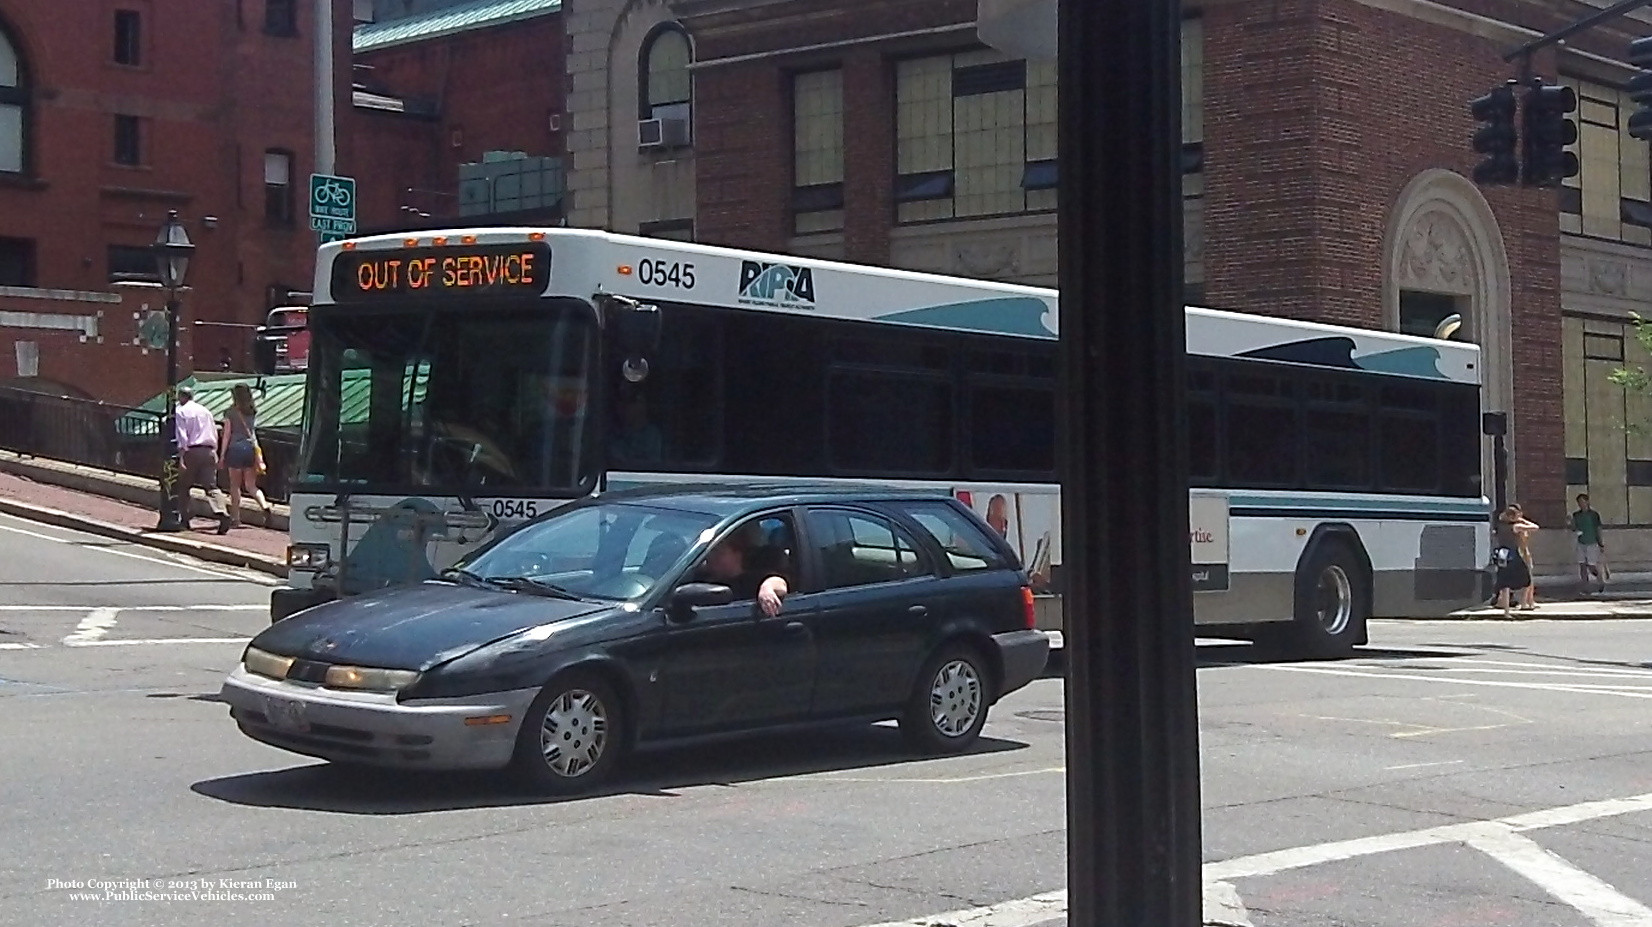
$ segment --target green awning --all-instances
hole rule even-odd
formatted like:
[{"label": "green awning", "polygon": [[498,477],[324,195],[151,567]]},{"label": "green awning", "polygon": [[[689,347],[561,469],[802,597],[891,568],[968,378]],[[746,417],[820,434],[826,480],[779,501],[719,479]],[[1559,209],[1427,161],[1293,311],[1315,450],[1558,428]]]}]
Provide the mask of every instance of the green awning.
[{"label": "green awning", "polygon": [[[296,434],[301,428],[306,396],[306,374],[297,373],[259,377],[218,377],[210,375],[204,379],[193,376],[181,382],[179,386],[192,388],[196,399],[221,421],[232,402],[231,390],[237,383],[245,383],[252,388],[257,412],[255,427],[262,431],[289,431]],[[370,397],[371,370],[362,368],[344,370],[341,377],[341,424],[358,424],[366,421]],[[130,412],[116,420],[117,433],[126,437],[152,437],[158,433],[157,419],[164,413],[165,395],[160,394],[145,401],[138,407],[150,413]],[[420,379],[414,390],[414,403],[422,401],[427,373],[426,364],[417,367]]]}]

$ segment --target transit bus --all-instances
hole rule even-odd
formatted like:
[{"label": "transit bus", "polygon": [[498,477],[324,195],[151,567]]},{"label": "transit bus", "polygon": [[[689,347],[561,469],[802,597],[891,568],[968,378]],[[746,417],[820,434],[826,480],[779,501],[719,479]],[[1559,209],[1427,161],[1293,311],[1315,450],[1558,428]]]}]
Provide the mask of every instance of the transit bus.
[{"label": "transit bus", "polygon": [[[274,621],[319,601],[427,578],[499,532],[576,497],[633,484],[746,478],[893,483],[951,493],[974,507],[1018,549],[1036,586],[1040,627],[1060,632],[1062,573],[1059,487],[1055,471],[1057,294],[1053,290],[568,228],[483,228],[367,237],[321,247],[308,323],[311,339],[303,444],[293,486],[289,583],[272,594]],[[1186,418],[1191,450],[1190,533],[1196,622],[1207,635],[1268,639],[1308,654],[1338,654],[1365,640],[1368,617],[1439,615],[1480,601],[1489,512],[1481,485],[1479,349],[1472,344],[1189,307]]]}]

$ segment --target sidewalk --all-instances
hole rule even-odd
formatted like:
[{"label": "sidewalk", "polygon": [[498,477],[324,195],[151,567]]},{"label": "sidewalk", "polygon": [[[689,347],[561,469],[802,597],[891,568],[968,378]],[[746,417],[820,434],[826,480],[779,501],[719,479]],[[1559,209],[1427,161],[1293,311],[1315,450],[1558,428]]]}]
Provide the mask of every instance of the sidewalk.
[{"label": "sidewalk", "polygon": [[[201,513],[210,513],[204,494],[197,489],[194,508],[196,517],[189,531],[156,533],[158,488],[153,480],[55,461],[20,456],[8,451],[0,451],[0,513],[192,556],[202,560],[256,570],[285,577],[287,506],[276,504],[271,528],[249,523],[222,536],[216,535],[216,522]],[[255,505],[243,505],[243,519],[251,522],[263,520]]]}]

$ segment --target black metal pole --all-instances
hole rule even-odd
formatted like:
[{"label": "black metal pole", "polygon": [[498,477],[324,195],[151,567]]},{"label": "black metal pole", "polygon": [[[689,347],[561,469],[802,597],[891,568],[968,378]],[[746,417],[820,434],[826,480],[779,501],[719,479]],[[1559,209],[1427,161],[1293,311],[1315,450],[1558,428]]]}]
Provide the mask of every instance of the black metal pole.
[{"label": "black metal pole", "polygon": [[1563,28],[1531,40],[1505,53],[1503,57],[1504,62],[1523,56],[1529,57],[1531,53],[1559,42],[1571,36],[1610,20],[1618,18],[1641,7],[1648,5],[1652,0],[1622,0],[1618,3],[1577,20]]},{"label": "black metal pole", "polygon": [[162,425],[165,455],[161,462],[159,518],[157,531],[179,531],[185,524],[175,492],[180,462],[176,430],[176,405],[178,333],[179,306],[175,290],[168,289],[165,307],[167,319],[165,418]]},{"label": "black metal pole", "polygon": [[1494,496],[1494,523],[1496,516],[1507,506],[1507,467],[1508,459],[1505,436],[1500,433],[1493,436]]},{"label": "black metal pole", "polygon": [[1188,515],[1188,466],[1183,421],[1185,334],[1180,153],[1180,8],[1176,0],[1061,0],[1059,11],[1059,195],[1061,401],[1058,457],[1062,482],[1067,723],[1069,923],[1072,927],[1192,927],[1202,922],[1199,771]]}]

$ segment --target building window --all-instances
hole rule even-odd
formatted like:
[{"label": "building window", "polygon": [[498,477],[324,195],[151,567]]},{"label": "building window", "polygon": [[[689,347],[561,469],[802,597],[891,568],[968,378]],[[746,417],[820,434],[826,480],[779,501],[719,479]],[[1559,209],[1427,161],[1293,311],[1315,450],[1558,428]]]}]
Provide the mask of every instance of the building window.
[{"label": "building window", "polygon": [[689,69],[692,57],[688,34],[674,22],[657,26],[643,43],[640,63],[639,100],[639,119],[679,119],[685,126],[690,122],[692,81]]},{"label": "building window", "polygon": [[797,74],[793,79],[793,115],[794,141],[793,164],[793,209],[796,232],[800,234],[842,229],[844,215],[843,81],[841,69]]},{"label": "building window", "polygon": [[1055,208],[1056,148],[1055,63],[1013,60],[988,50],[901,61],[896,68],[897,176],[893,186],[898,221],[907,222],[1008,214]]},{"label": "building window", "polygon": [[297,35],[297,7],[296,0],[266,0],[265,10],[264,33],[272,35],[289,37]]},{"label": "building window", "polygon": [[24,70],[17,48],[4,29],[0,26],[0,173],[22,173],[26,165],[26,134],[28,126],[28,97]]},{"label": "building window", "polygon": [[0,237],[0,286],[27,287],[35,287],[35,246],[33,240],[27,239]]},{"label": "building window", "polygon": [[113,60],[119,64],[131,66],[141,65],[141,14],[135,10],[118,9],[114,15],[114,49]]},{"label": "building window", "polygon": [[1612,87],[1572,78],[1562,79],[1578,93],[1578,111],[1574,114],[1580,138],[1568,149],[1579,157],[1579,174],[1565,180],[1560,192],[1561,231],[1646,245],[1652,243],[1652,168],[1646,144],[1628,135],[1627,122],[1637,107],[1625,94]]},{"label": "building window", "polygon": [[114,118],[114,162],[120,165],[137,166],[142,163],[141,136],[141,119],[136,116],[117,114]]},{"label": "building window", "polygon": [[1439,324],[1449,316],[1458,312],[1459,298],[1451,295],[1408,290],[1402,290],[1399,295],[1399,329],[1401,333],[1423,337],[1432,337]]},{"label": "building window", "polygon": [[150,282],[159,282],[159,271],[154,251],[150,246],[109,245],[107,249],[108,278],[111,283],[139,281]]},{"label": "building window", "polygon": [[293,219],[291,176],[292,155],[288,152],[277,150],[269,150],[264,153],[263,167],[265,198],[265,217],[271,224],[289,225]]},{"label": "building window", "polygon": [[1616,371],[1626,368],[1646,369],[1652,359],[1636,337],[1634,326],[1611,320],[1567,315],[1562,317],[1561,357],[1564,449],[1567,499],[1586,491],[1607,524],[1652,524],[1652,487],[1642,482],[1641,468],[1633,462],[1652,460],[1652,432],[1635,424],[1652,420],[1652,397],[1622,387],[1611,380]]}]

